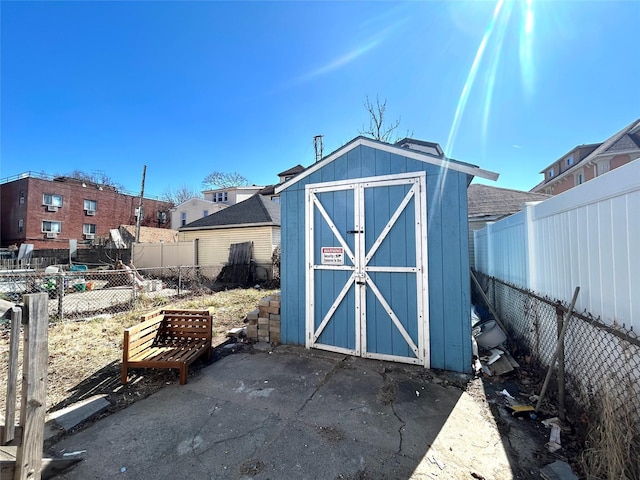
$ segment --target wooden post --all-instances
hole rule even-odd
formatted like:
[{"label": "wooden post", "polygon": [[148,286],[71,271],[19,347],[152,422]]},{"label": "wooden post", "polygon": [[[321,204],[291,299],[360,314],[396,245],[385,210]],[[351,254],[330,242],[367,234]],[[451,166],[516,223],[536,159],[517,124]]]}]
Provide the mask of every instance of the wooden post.
[{"label": "wooden post", "polygon": [[22,399],[20,416],[22,429],[22,441],[17,453],[14,480],[41,480],[44,429],[46,409],[46,397],[48,354],[48,294],[44,293],[23,295],[24,313],[23,317],[24,329],[23,370]]},{"label": "wooden post", "polygon": [[576,302],[580,287],[576,287],[574,293],[570,306],[564,319],[562,329],[559,336],[557,345],[549,366],[538,401],[535,408],[536,413],[540,408],[543,400],[557,359],[559,354],[559,348],[561,344],[563,344],[565,334],[569,324],[569,321],[573,314],[573,310]]},{"label": "wooden post", "polygon": [[565,374],[564,351],[564,336],[561,337],[564,321],[562,308],[558,305],[556,308],[557,322],[558,342],[557,346],[558,350],[558,371],[557,375],[558,383],[558,416],[561,421],[565,421]]},{"label": "wooden post", "polygon": [[1,441],[4,446],[15,438],[15,415],[17,396],[17,385],[18,363],[20,325],[22,317],[22,310],[18,307],[12,307],[9,353],[8,376],[7,384],[6,403],[5,424]]}]

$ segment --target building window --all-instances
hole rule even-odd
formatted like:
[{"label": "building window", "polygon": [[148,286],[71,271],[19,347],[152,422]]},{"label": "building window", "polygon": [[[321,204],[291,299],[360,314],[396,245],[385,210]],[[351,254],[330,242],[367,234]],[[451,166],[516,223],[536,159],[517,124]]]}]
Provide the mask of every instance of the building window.
[{"label": "building window", "polygon": [[554,175],[554,170],[553,168],[549,170],[548,171],[548,178],[552,178]]},{"label": "building window", "polygon": [[19,198],[19,204],[24,204],[25,202],[25,191],[20,191]]},{"label": "building window", "polygon": [[568,167],[572,166],[574,162],[574,158],[573,155],[569,155],[571,156],[567,157],[566,162],[567,167]]},{"label": "building window", "polygon": [[158,221],[161,225],[162,224],[166,223],[167,219],[167,213],[163,211],[158,211],[157,218],[158,216]]},{"label": "building window", "polygon": [[271,200],[277,204],[280,204],[280,197],[278,196],[273,196],[272,195]]},{"label": "building window", "polygon": [[187,216],[186,212],[181,212],[181,226],[185,226],[187,222]]},{"label": "building window", "polygon": [[203,217],[207,217],[209,215],[209,211],[207,210],[203,210]]},{"label": "building window", "polygon": [[227,202],[228,200],[228,193],[226,192],[218,192],[213,194],[213,202]]},{"label": "building window", "polygon": [[60,233],[61,231],[61,222],[57,221],[43,221],[42,224],[42,231],[46,233]]},{"label": "building window", "polygon": [[602,161],[604,162],[597,163],[596,166],[596,176],[600,176],[610,171],[610,166],[609,161]]},{"label": "building window", "polygon": [[84,235],[91,234],[95,234],[96,232],[96,224],[83,224],[83,233]]},{"label": "building window", "polygon": [[580,185],[584,183],[584,176],[582,172],[581,172],[575,175],[575,184],[576,186]]},{"label": "building window", "polygon": [[61,207],[62,205],[62,197],[61,195],[53,194],[43,194],[43,204],[47,206]]},{"label": "building window", "polygon": [[85,199],[84,202],[84,210],[90,211],[94,211],[94,213],[97,209],[97,201],[93,200],[89,200]]},{"label": "building window", "polygon": [[24,221],[23,219],[19,219],[18,226],[18,233],[23,233],[24,225]]}]

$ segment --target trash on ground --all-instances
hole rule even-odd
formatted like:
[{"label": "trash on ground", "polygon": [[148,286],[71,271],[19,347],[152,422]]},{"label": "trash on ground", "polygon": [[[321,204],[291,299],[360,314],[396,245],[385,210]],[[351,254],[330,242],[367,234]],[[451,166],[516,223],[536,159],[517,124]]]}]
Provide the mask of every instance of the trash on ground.
[{"label": "trash on ground", "polygon": [[545,480],[578,480],[578,476],[575,475],[572,470],[568,463],[563,461],[557,460],[556,461],[544,467],[540,471],[540,476]]},{"label": "trash on ground", "polygon": [[246,327],[237,327],[231,329],[226,332],[226,336],[228,337],[232,337],[236,338],[242,336],[244,335],[242,334],[246,334]]},{"label": "trash on ground", "polygon": [[499,392],[500,394],[508,398],[509,399],[515,400],[515,398],[505,389],[504,389],[500,392]]},{"label": "trash on ground", "polygon": [[555,417],[542,421],[542,422],[546,427],[550,427],[551,429],[549,440],[545,446],[549,452],[553,453],[562,448],[561,441],[561,421],[556,417]]}]

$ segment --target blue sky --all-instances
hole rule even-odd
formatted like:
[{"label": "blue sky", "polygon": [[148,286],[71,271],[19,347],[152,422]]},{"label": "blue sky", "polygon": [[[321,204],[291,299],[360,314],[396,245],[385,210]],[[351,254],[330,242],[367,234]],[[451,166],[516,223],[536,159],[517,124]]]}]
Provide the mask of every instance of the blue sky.
[{"label": "blue sky", "polygon": [[276,183],[277,173],[299,163],[306,166],[314,161],[313,136],[323,134],[325,155],[352,139],[369,123],[363,104],[365,97],[387,99],[387,119],[400,120],[399,137],[410,131],[415,138],[441,143],[447,155],[501,174],[497,186],[528,190],[543,178],[538,172],[578,144],[602,141],[640,116],[640,103],[637,28],[640,17],[640,2],[593,1],[415,2],[108,2],[2,1],[0,48],[1,152],[0,178],[30,171],[58,174],[78,169],[104,172],[130,191],[139,191],[143,165],[147,164],[146,194],[157,195],[183,184],[199,190],[203,178],[212,171],[238,172],[256,184]]}]

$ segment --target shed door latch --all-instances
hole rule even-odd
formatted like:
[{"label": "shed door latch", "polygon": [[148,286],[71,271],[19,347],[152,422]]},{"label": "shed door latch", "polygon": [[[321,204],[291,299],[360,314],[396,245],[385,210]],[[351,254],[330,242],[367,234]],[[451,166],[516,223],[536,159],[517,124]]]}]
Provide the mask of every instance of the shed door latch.
[{"label": "shed door latch", "polygon": [[348,229],[347,234],[365,233],[364,232],[363,230],[349,230]]}]

